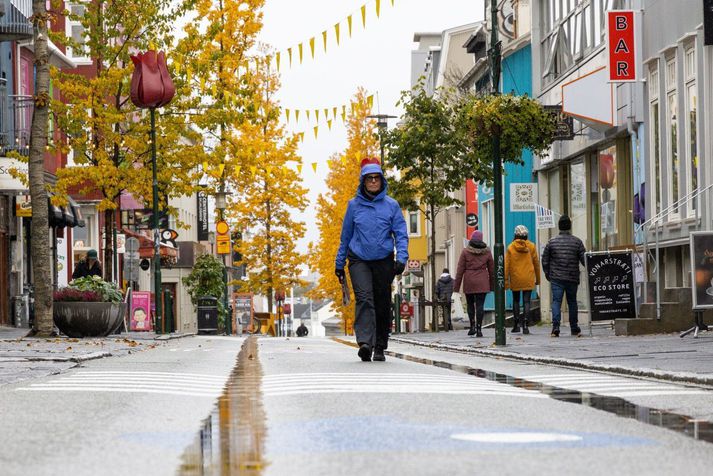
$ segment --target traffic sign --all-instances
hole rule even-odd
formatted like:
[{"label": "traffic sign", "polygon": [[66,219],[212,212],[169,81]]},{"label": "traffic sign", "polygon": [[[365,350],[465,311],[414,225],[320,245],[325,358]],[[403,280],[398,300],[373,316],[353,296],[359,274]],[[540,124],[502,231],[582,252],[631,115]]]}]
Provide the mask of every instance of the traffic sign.
[{"label": "traffic sign", "polygon": [[230,237],[227,235],[216,235],[216,249],[218,254],[230,254],[231,250],[230,241]]},{"label": "traffic sign", "polygon": [[401,303],[400,308],[400,316],[403,317],[412,317],[413,315],[414,309],[412,304],[408,302],[405,301]]},{"label": "traffic sign", "polygon": [[125,248],[126,252],[131,252],[138,251],[140,246],[140,243],[138,239],[134,237],[129,237],[128,239],[127,237],[125,244]]},{"label": "traffic sign", "polygon": [[421,271],[421,261],[417,260],[409,260],[407,263],[406,270],[410,272],[419,271]]},{"label": "traffic sign", "polygon": [[227,222],[221,220],[221,221],[217,222],[216,225],[216,231],[218,235],[227,235],[229,228]]}]

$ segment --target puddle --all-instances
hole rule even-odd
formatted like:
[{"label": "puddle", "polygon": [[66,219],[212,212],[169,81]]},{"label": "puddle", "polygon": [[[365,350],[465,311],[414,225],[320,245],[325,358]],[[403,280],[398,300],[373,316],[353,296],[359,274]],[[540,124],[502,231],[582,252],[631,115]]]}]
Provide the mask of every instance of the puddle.
[{"label": "puddle", "polygon": [[[442,368],[505,384],[516,387],[535,391],[548,395],[551,399],[579,404],[614,414],[621,417],[634,419],[641,422],[655,426],[669,429],[698,440],[713,443],[713,423],[705,420],[699,420],[688,416],[638,405],[618,397],[605,396],[558,387],[494,372],[462,365],[411,356],[391,351],[385,351],[387,355],[404,360]],[[332,338],[337,342],[351,346],[356,347],[355,343],[337,338]]]},{"label": "puddle", "polygon": [[219,398],[216,407],[204,422],[193,443],[184,452],[178,474],[182,476],[206,476],[229,475],[260,476],[267,463],[263,458],[266,434],[265,419],[261,388],[262,372],[257,353],[257,338],[251,335],[244,342],[237,358],[237,364],[230,375],[223,393]]}]

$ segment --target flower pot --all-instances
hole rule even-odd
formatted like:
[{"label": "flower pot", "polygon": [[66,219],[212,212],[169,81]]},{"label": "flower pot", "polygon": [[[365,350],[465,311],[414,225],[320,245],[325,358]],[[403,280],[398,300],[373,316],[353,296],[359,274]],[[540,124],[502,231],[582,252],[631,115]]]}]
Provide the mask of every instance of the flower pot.
[{"label": "flower pot", "polygon": [[70,337],[103,337],[113,333],[121,326],[126,310],[126,303],[90,302],[53,302],[53,316],[54,322],[61,332]]}]

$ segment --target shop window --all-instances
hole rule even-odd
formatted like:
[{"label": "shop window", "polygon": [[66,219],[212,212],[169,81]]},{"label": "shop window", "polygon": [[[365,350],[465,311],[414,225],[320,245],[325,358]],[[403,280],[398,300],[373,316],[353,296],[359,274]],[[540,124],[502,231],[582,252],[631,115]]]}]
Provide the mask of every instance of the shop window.
[{"label": "shop window", "polygon": [[570,187],[569,189],[570,217],[572,221],[572,233],[584,241],[586,246],[588,242],[587,237],[588,220],[587,205],[586,172],[584,160],[580,160],[571,164],[570,169]]},{"label": "shop window", "polygon": [[[697,127],[697,92],[695,58],[695,48],[689,48],[685,54],[684,70],[686,81],[686,93],[685,98],[686,116],[685,120],[687,144],[686,151],[686,161],[688,164],[688,173],[686,183],[687,186],[685,192],[688,195],[692,194],[698,189],[698,160]],[[688,216],[696,216],[698,198],[694,196],[689,203],[688,210]]]},{"label": "shop window", "polygon": [[679,171],[680,167],[678,153],[677,102],[677,95],[674,90],[667,95],[667,119],[669,164],[669,204],[673,206],[671,217],[676,219],[679,213],[678,202],[680,198],[679,181]]},{"label": "shop window", "polygon": [[614,246],[617,242],[617,159],[616,146],[612,146],[600,151],[598,155],[598,172],[600,207],[600,219],[601,239],[604,249],[609,249],[610,246]]}]

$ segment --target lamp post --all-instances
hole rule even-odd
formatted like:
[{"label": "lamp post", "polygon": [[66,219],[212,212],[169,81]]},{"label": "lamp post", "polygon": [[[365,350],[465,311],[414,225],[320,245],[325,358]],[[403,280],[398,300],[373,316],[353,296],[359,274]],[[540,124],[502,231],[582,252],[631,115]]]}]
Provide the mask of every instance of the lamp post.
[{"label": "lamp post", "polygon": [[388,119],[393,118],[398,118],[395,116],[384,114],[368,115],[367,118],[373,119],[377,119],[377,127],[379,131],[380,147],[380,156],[382,168],[384,167],[384,157],[385,159],[383,140],[383,135],[388,129]]},{"label": "lamp post", "polygon": [[[495,237],[494,250],[495,272],[495,345],[506,346],[505,317],[504,259],[503,228],[503,213],[502,160],[500,152],[500,131],[495,131],[492,138],[493,158],[494,204],[494,227]],[[498,21],[497,17],[498,11],[497,0],[491,0],[491,46],[490,50],[492,89],[492,94],[499,94],[499,88],[501,68],[501,45],[498,38]]]},{"label": "lamp post", "polygon": [[[232,317],[229,311],[228,289],[227,282],[228,284],[227,266],[225,256],[227,255],[222,255],[222,260],[224,265],[223,272],[223,283],[224,287],[223,292],[223,302],[226,315],[226,333],[231,336],[232,333]],[[221,184],[220,189],[215,195],[216,208],[219,212],[219,216],[220,220],[224,220],[224,212],[227,207],[227,202],[224,182]]]}]

